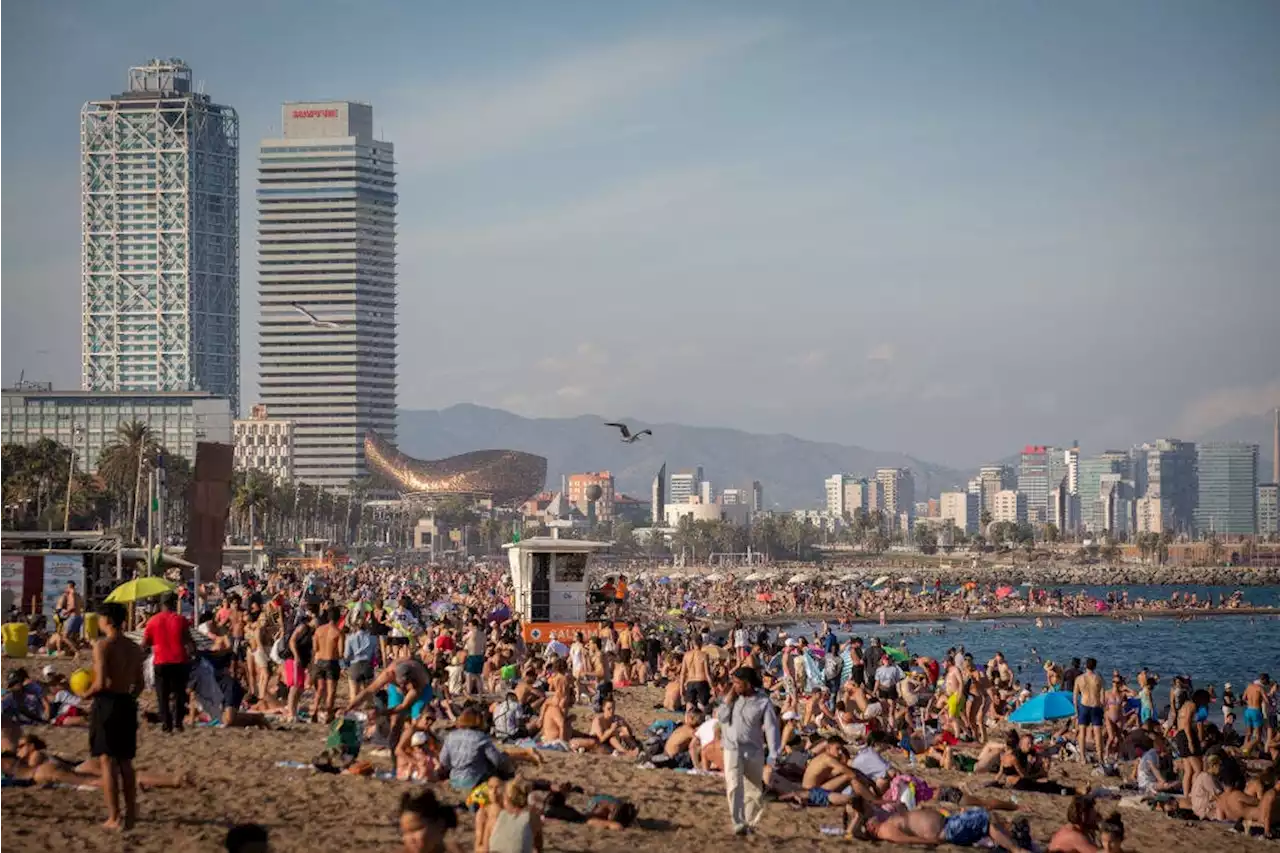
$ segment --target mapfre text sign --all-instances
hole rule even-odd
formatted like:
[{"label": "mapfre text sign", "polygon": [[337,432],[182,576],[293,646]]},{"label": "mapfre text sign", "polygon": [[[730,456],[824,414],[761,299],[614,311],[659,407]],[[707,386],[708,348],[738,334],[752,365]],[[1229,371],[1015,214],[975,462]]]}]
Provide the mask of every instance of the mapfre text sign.
[{"label": "mapfre text sign", "polygon": [[292,111],[291,117],[295,119],[320,118],[336,118],[340,115],[337,109],[296,109]]}]

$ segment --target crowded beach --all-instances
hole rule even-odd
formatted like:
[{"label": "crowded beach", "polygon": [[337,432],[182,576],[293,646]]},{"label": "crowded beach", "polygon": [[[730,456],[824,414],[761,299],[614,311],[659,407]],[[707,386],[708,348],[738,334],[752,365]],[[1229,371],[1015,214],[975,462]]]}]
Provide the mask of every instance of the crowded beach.
[{"label": "crowded beach", "polygon": [[[1000,654],[977,658],[959,645],[934,658],[879,640],[872,628],[908,612],[951,618],[1130,618],[1248,611],[1241,595],[1091,596],[1008,582],[921,583],[918,578],[875,573],[763,575],[758,570],[682,573],[658,569],[590,574],[590,626],[533,642],[506,565],[477,563],[461,568],[425,566],[228,576],[202,587],[198,614],[182,588],[100,606],[91,615],[73,585],[60,596],[53,624],[31,621],[27,656],[5,658],[3,842],[17,849],[118,850],[122,832],[130,850],[301,850],[336,841],[344,849],[519,851],[669,849],[672,844],[821,849],[951,845],[1039,851],[1267,849],[1280,826],[1276,685],[1262,660],[1248,684],[1203,683],[1109,666],[1105,648],[1081,648],[1077,659],[1046,663],[1034,686]],[[778,626],[809,618],[816,628],[802,635]]]}]

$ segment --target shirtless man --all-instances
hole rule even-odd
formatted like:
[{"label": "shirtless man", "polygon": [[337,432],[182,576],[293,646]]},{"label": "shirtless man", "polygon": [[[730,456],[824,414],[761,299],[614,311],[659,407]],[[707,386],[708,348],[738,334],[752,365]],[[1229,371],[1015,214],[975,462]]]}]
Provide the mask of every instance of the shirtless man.
[{"label": "shirtless man", "polygon": [[592,722],[589,735],[601,749],[610,749],[627,757],[636,757],[639,753],[639,749],[630,727],[625,720],[616,714],[616,703],[611,697],[601,703],[601,713],[596,715]]},{"label": "shirtless man", "polygon": [[431,696],[431,674],[419,660],[406,657],[397,660],[385,668],[368,686],[361,690],[343,711],[355,710],[368,701],[378,692],[394,683],[402,693],[402,699],[398,705],[387,709],[392,720],[388,741],[393,747],[393,770],[395,750],[401,748],[400,741],[410,739],[413,731],[405,725],[413,718],[415,706],[422,710]]},{"label": "shirtless man", "polygon": [[572,677],[568,673],[568,667],[563,659],[557,659],[554,664],[552,674],[548,680],[549,700],[546,704],[557,705],[562,712],[566,712],[574,703],[577,688]]},{"label": "shirtless man", "polygon": [[314,660],[311,670],[311,676],[315,686],[315,693],[311,717],[322,723],[333,717],[336,689],[341,673],[341,660],[344,650],[344,635],[337,625],[342,614],[338,606],[330,606],[326,613],[326,621],[315,629],[313,642]]},{"label": "shirtless man", "polygon": [[702,649],[702,639],[695,633],[690,633],[690,647],[682,659],[679,680],[681,693],[687,706],[705,713],[710,703],[711,695],[708,660],[706,654]]},{"label": "shirtless man", "polygon": [[1246,731],[1246,737],[1241,749],[1245,755],[1250,755],[1255,744],[1267,742],[1267,719],[1265,711],[1267,691],[1270,687],[1270,676],[1266,673],[1261,673],[1258,679],[1249,684],[1242,696],[1242,702],[1244,706],[1244,723]]},{"label": "shirtless man", "polygon": [[[136,778],[133,764],[137,743],[137,698],[144,686],[141,649],[122,633],[127,615],[123,605],[107,602],[99,611],[102,636],[94,645],[94,681],[85,698],[91,699],[90,754],[99,760],[108,817],[103,826],[109,829],[131,829],[137,821]],[[126,812],[122,821],[118,805],[122,793]]]},{"label": "shirtless man", "polygon": [[1072,799],[1067,812],[1067,823],[1056,831],[1050,840],[1048,847],[1049,853],[1096,853],[1099,849],[1095,842],[1099,820],[1094,801],[1091,797],[1077,796]]},{"label": "shirtless man", "polygon": [[1180,756],[1183,790],[1189,793],[1194,776],[1204,770],[1203,761],[1204,750],[1196,717],[1199,708],[1207,706],[1210,700],[1208,692],[1202,689],[1193,692],[1190,701],[1183,702],[1177,713],[1177,729],[1174,742]]},{"label": "shirtless man", "polygon": [[1018,853],[1022,850],[988,810],[980,808],[969,808],[947,817],[930,808],[906,809],[901,803],[881,804],[862,798],[846,806],[846,839],[878,840],[904,845],[933,847],[943,844],[962,846],[973,846],[986,837],[998,848]]},{"label": "shirtless man", "polygon": [[[689,710],[685,712],[683,723],[675,729],[664,744],[663,751],[669,761],[666,766],[673,767],[692,766],[692,756],[690,752],[690,747],[695,738],[697,729],[704,721],[704,716],[694,710]],[[682,756],[688,756],[687,766]]]},{"label": "shirtless man", "polygon": [[76,589],[75,581],[69,581],[55,604],[55,610],[61,615],[60,633],[67,641],[73,654],[78,654],[78,648],[77,641],[82,633],[84,618],[83,614],[84,604]]},{"label": "shirtless man", "polygon": [[522,678],[513,689],[518,702],[529,711],[537,712],[546,698],[535,686],[537,674],[535,669],[531,668],[525,671]]},{"label": "shirtless man", "polygon": [[1077,724],[1079,729],[1078,758],[1081,763],[1085,763],[1089,737],[1092,735],[1099,763],[1103,762],[1104,756],[1102,740],[1104,718],[1103,705],[1104,684],[1102,678],[1096,673],[1097,661],[1091,657],[1085,661],[1085,671],[1077,676],[1072,689],[1077,711]]}]

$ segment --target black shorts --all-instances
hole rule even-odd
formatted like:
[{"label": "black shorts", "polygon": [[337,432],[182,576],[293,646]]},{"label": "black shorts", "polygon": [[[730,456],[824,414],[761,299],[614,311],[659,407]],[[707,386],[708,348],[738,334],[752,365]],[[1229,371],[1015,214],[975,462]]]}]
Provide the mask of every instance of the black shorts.
[{"label": "black shorts", "polygon": [[352,662],[349,666],[347,672],[349,680],[358,686],[362,687],[372,682],[374,678],[373,668],[371,661],[359,660]]},{"label": "black shorts", "polygon": [[704,709],[709,706],[711,698],[711,691],[709,682],[705,681],[687,681],[684,686],[684,698],[686,705],[692,706],[696,705]]},{"label": "black shorts", "polygon": [[624,647],[619,650],[619,660],[625,664],[630,664],[632,657],[632,649],[629,647]]},{"label": "black shorts", "polygon": [[131,760],[136,756],[138,723],[136,700],[131,695],[118,693],[98,693],[93,697],[90,713],[90,754],[95,757],[106,756],[119,760]]},{"label": "black shorts", "polygon": [[877,687],[876,694],[879,699],[883,701],[897,701],[897,691],[892,688]]},{"label": "black shorts", "polygon": [[1198,745],[1193,747],[1184,731],[1179,731],[1175,738],[1175,745],[1180,758],[1199,757],[1203,754]]},{"label": "black shorts", "polygon": [[405,637],[394,637],[388,636],[386,639],[386,644],[391,647],[403,647],[409,645],[409,638]]},{"label": "black shorts", "polygon": [[339,680],[341,669],[339,660],[335,659],[331,660],[318,660],[314,662],[310,670],[313,681],[326,680],[337,682]]}]

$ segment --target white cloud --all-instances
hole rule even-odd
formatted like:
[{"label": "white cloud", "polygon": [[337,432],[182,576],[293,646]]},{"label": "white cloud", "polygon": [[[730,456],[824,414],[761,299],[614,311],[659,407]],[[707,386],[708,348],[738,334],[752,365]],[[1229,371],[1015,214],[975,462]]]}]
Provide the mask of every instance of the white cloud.
[{"label": "white cloud", "polygon": [[[690,35],[639,37],[557,58],[508,79],[482,82],[468,81],[402,90],[392,94],[389,114],[415,116],[408,125],[393,126],[402,173],[418,168],[441,168],[516,151],[621,101],[681,79],[710,61],[745,51],[774,34],[779,26],[768,21],[736,24]],[[398,109],[400,103],[412,103],[413,109]]]},{"label": "white cloud", "polygon": [[568,385],[557,389],[555,393],[558,398],[566,400],[577,400],[586,397],[590,390],[580,385]]},{"label": "white cloud", "polygon": [[1262,415],[1280,405],[1280,378],[1260,385],[1222,388],[1196,399],[1184,408],[1177,425],[1177,434],[1193,439],[1240,418]]}]

